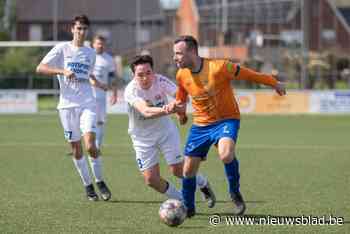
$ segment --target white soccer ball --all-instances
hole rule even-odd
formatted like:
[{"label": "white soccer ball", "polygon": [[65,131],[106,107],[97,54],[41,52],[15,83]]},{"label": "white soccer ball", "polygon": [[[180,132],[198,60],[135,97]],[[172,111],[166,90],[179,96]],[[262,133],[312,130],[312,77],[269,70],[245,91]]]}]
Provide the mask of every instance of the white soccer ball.
[{"label": "white soccer ball", "polygon": [[160,207],[159,212],[160,220],[167,225],[173,227],[177,226],[183,223],[185,219],[187,214],[186,209],[184,205],[181,201],[174,199],[169,199],[162,203]]}]

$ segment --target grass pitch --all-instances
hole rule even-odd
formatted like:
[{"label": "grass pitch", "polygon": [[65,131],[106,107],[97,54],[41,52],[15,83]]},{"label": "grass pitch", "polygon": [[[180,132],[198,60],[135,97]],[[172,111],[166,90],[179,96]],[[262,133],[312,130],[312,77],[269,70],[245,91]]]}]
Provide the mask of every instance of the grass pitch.
[{"label": "grass pitch", "polygon": [[[238,225],[228,226],[223,223],[215,227],[208,224],[208,217],[213,214],[229,215],[231,210],[222,163],[218,159],[213,148],[206,162],[202,164],[201,171],[207,175],[216,193],[218,202],[215,208],[209,210],[197,195],[197,209],[198,215],[176,228],[167,227],[159,221],[158,212],[160,204],[166,198],[145,186],[136,166],[134,153],[127,132],[127,117],[123,115],[109,115],[103,152],[104,174],[113,194],[110,202],[87,202],[80,180],[70,157],[66,155],[69,149],[65,142],[57,114],[46,115],[0,115],[0,233],[208,233],[350,233],[350,143],[350,116],[243,116],[237,149],[241,167],[241,189],[247,202],[246,217],[273,217],[324,216],[343,217],[346,224],[321,226],[301,225]],[[170,175],[162,159],[162,174],[180,187],[180,183]],[[184,141],[189,125],[180,129]]]}]

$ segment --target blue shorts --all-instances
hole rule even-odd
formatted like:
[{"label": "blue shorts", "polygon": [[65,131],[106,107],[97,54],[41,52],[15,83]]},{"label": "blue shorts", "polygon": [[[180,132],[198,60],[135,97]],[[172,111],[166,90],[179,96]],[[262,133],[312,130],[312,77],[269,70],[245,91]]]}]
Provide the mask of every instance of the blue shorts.
[{"label": "blue shorts", "polygon": [[238,133],[240,126],[240,120],[236,119],[227,119],[225,120],[219,121],[210,125],[204,126],[192,125],[187,140],[184,151],[185,156],[206,158],[208,152],[212,144],[217,144],[221,138],[226,137],[231,138],[235,142],[237,141]]}]

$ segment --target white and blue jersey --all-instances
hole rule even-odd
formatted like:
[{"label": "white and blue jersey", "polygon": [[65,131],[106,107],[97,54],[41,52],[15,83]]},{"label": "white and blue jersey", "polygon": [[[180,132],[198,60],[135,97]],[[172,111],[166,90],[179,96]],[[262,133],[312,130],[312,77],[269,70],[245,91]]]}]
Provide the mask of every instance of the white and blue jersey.
[{"label": "white and blue jersey", "polygon": [[78,47],[74,46],[71,42],[65,42],[57,44],[54,48],[53,47],[43,59],[41,63],[57,68],[73,71],[78,80],[72,81],[62,75],[57,75],[60,87],[60,99],[57,108],[59,109],[84,106],[95,105],[95,100],[93,96],[91,84],[89,82],[89,77],[93,70],[95,64],[96,54],[94,50],[86,46]]},{"label": "white and blue jersey", "polygon": [[144,118],[142,114],[134,107],[134,103],[138,101],[145,101],[149,106],[160,107],[168,103],[167,96],[174,96],[177,88],[175,84],[165,77],[160,75],[156,74],[152,86],[147,90],[140,88],[135,80],[131,81],[126,88],[124,93],[125,99],[128,104],[129,126],[129,133],[133,143],[133,147],[136,154],[136,161],[140,171],[146,170],[159,163],[159,153],[161,151],[168,165],[172,165],[182,162],[183,159],[181,155],[180,146],[181,142],[179,133],[175,124],[168,115],[154,118]]},{"label": "white and blue jersey", "polygon": [[[108,80],[109,76],[110,73],[114,73],[116,71],[114,62],[112,56],[111,56],[105,52],[101,53],[103,54],[96,54],[96,60],[94,68],[93,73],[98,81],[103,84],[108,84]],[[103,90],[97,87],[93,87],[93,92],[96,99],[101,100],[106,100],[106,91]]]},{"label": "white and blue jersey", "polygon": [[167,96],[175,96],[176,90],[177,88],[175,84],[165,77],[156,73],[154,81],[152,85],[148,90],[140,88],[136,81],[132,80],[127,86],[125,90],[124,97],[128,105],[129,124],[129,128],[128,130],[129,134],[144,138],[152,137],[156,137],[160,134],[168,129],[170,125],[174,125],[173,121],[171,120],[169,116],[162,116],[158,118],[144,118],[142,114],[133,106],[135,102],[141,100],[146,102],[150,106],[157,107],[161,107],[168,104],[168,100]]}]

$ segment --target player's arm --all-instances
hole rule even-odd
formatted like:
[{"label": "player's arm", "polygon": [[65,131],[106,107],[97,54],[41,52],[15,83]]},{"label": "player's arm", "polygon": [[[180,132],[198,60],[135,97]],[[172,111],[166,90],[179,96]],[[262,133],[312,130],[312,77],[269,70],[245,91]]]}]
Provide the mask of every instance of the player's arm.
[{"label": "player's arm", "polygon": [[234,74],[234,79],[239,80],[244,80],[251,81],[257,83],[266,85],[271,87],[275,89],[278,94],[282,96],[286,94],[285,84],[277,80],[274,76],[262,73],[257,72],[251,69],[246,68],[239,65],[228,62],[226,65],[228,71]]},{"label": "player's arm", "polygon": [[90,74],[89,79],[90,84],[95,87],[99,88],[105,91],[109,90],[108,89],[108,85],[104,84],[97,80],[95,76],[92,74]]},{"label": "player's arm", "polygon": [[188,95],[186,91],[183,87],[178,78],[178,87],[176,93],[176,106],[177,104],[180,108],[178,109],[182,111],[176,111],[176,115],[178,119],[180,124],[183,125],[187,123],[188,119],[186,112],[186,108],[188,99]]},{"label": "player's arm", "polygon": [[112,81],[108,88],[109,88],[110,91],[111,89],[112,94],[110,98],[110,102],[112,106],[113,105],[116,104],[118,95],[117,90],[117,80],[116,76],[114,72],[109,72],[109,78],[112,78]]},{"label": "player's arm", "polygon": [[36,71],[39,75],[40,74],[52,76],[58,75],[62,75],[68,78],[69,79],[74,79],[76,78],[74,72],[73,72],[69,70],[57,68],[50,66],[47,64],[41,63],[37,66]]},{"label": "player's arm", "polygon": [[170,110],[168,107],[168,105],[166,105],[162,107],[152,107],[148,106],[146,102],[143,100],[138,100],[134,102],[133,105],[145,118],[155,118],[174,113],[175,111],[174,109]]}]

